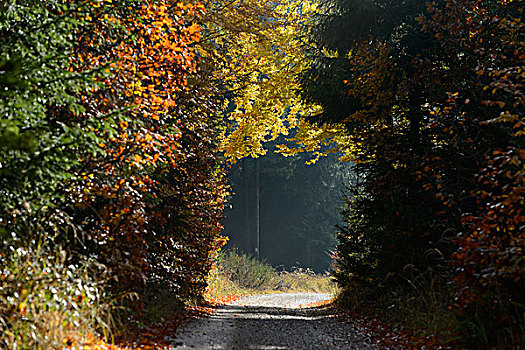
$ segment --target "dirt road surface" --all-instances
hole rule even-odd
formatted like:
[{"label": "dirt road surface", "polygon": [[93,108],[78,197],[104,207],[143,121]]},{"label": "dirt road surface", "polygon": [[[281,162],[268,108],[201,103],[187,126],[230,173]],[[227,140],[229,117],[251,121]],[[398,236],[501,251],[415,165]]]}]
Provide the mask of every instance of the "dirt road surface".
[{"label": "dirt road surface", "polygon": [[339,320],[326,309],[307,307],[313,303],[330,299],[331,294],[307,293],[284,293],[249,296],[227,305],[219,307],[216,313],[210,317],[192,320],[182,328],[172,341],[173,346],[169,349],[183,350],[190,349],[207,350],[211,349],[250,350],[254,349],[261,350],[309,350],[376,349],[372,344],[369,338],[362,333],[358,326],[344,323]]}]

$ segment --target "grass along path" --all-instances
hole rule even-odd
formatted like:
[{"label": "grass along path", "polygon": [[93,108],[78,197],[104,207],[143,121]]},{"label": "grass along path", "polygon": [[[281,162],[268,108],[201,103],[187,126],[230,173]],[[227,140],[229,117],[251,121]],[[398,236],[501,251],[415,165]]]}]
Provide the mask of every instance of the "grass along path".
[{"label": "grass along path", "polygon": [[213,302],[228,302],[233,301],[244,295],[275,293],[295,293],[299,292],[310,293],[325,293],[334,295],[338,292],[338,288],[328,273],[319,275],[308,269],[295,269],[291,271],[278,271],[265,261],[261,262],[256,259],[245,254],[239,253],[235,250],[231,250],[218,253],[215,269],[211,273],[208,281],[209,285],[206,294],[206,300]]}]

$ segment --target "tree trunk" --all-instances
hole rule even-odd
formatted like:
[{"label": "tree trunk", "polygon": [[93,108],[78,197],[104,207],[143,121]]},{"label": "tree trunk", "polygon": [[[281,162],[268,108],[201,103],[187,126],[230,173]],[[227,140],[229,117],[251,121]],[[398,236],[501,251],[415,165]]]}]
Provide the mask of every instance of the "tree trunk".
[{"label": "tree trunk", "polygon": [[259,158],[256,158],[255,180],[256,184],[255,183],[256,197],[256,255],[258,260],[260,260],[260,179]]},{"label": "tree trunk", "polygon": [[243,189],[244,201],[244,219],[246,243],[246,248],[244,252],[251,253],[252,249],[250,219],[249,184],[249,176],[248,167],[249,163],[247,158],[243,158],[242,163],[242,174],[244,190]]}]

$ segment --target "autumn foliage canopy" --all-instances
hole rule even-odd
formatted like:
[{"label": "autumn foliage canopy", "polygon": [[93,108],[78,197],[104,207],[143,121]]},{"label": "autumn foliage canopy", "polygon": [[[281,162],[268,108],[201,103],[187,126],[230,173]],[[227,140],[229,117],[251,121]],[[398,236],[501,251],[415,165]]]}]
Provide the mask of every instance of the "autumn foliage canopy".
[{"label": "autumn foliage canopy", "polygon": [[[341,125],[345,138],[331,137],[355,163],[360,180],[350,186],[346,205],[343,209],[346,223],[339,234],[339,270],[336,274],[340,282],[348,291],[348,297],[358,304],[381,300],[384,307],[397,311],[407,309],[406,318],[414,321],[418,306],[422,309],[420,324],[428,323],[455,347],[478,348],[518,348],[523,345],[525,213],[524,208],[524,96],[523,5],[518,1],[460,1],[444,0],[425,4],[419,1],[398,2],[378,1],[375,6],[368,6],[366,1],[324,1],[329,16],[321,17],[313,35],[327,48],[323,54],[318,54],[311,68],[302,77],[304,98],[322,104],[323,112],[311,118],[320,125]],[[441,320],[432,324],[431,317]]]},{"label": "autumn foliage canopy", "polygon": [[[31,252],[38,246],[46,259],[52,260],[55,254],[62,255],[69,266],[87,266],[85,278],[93,278],[100,282],[100,298],[95,299],[83,292],[74,302],[88,307],[124,305],[138,315],[148,313],[144,305],[162,294],[175,296],[171,304],[202,296],[212,256],[226,241],[220,236],[222,211],[227,192],[218,158],[218,138],[221,128],[218,112],[220,105],[214,89],[209,88],[199,69],[195,46],[200,39],[202,28],[197,24],[205,12],[203,5],[171,1],[108,1],[81,2],[51,1],[41,4],[19,1],[2,7],[2,30],[0,66],[8,78],[2,80],[1,188],[2,194],[1,213],[2,257],[14,260],[2,267],[2,279],[7,289],[1,300],[2,320],[10,342],[32,344],[28,334],[12,332],[19,316],[39,309],[38,299],[23,277],[15,286],[17,257],[10,253],[11,246]],[[21,299],[17,297],[22,289],[31,290]],[[8,309],[17,311],[10,315],[4,314]]]},{"label": "autumn foliage canopy", "polygon": [[0,293],[0,347],[55,348],[93,332],[114,330],[116,325],[159,319],[188,301],[202,299],[214,254],[225,244],[220,219],[229,194],[225,179],[226,167],[244,157],[265,155],[264,143],[288,135],[290,141],[275,148],[286,157],[308,151],[312,163],[329,152],[355,164],[356,181],[347,184],[335,274],[349,305],[379,304],[412,322],[417,309],[441,336],[428,336],[432,341],[470,348],[523,346],[525,262],[525,198],[523,5],[517,0],[437,0],[427,4],[418,0],[398,1],[334,0],[269,2],[262,0],[211,1],[139,0],[11,0],[0,2]]}]

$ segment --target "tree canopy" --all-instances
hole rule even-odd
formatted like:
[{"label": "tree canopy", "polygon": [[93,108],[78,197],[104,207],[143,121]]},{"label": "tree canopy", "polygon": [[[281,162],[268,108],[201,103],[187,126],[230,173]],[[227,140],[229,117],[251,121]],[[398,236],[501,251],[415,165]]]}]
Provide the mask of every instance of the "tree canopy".
[{"label": "tree canopy", "polygon": [[303,99],[323,106],[323,111],[310,119],[322,125],[340,125],[347,136],[341,145],[358,164],[361,183],[353,188],[343,211],[346,223],[340,232],[338,280],[352,293],[358,292],[372,299],[387,295],[387,300],[395,300],[401,285],[411,294],[417,281],[423,289],[427,283],[452,284],[453,291],[440,293],[450,297],[443,303],[469,322],[457,324],[462,339],[472,347],[490,344],[519,344],[524,301],[519,291],[523,289],[523,138],[523,57],[522,8],[517,1],[439,1],[425,6],[420,2],[372,2],[354,0],[323,3],[329,16],[322,16],[311,34],[325,51],[313,52],[313,65],[302,75]]}]

